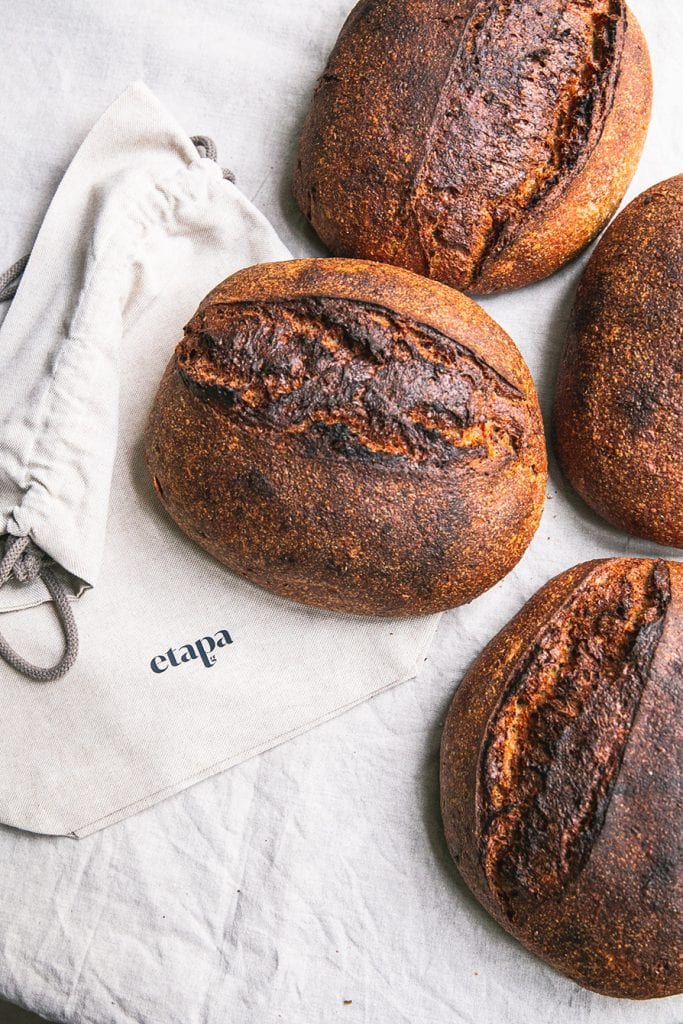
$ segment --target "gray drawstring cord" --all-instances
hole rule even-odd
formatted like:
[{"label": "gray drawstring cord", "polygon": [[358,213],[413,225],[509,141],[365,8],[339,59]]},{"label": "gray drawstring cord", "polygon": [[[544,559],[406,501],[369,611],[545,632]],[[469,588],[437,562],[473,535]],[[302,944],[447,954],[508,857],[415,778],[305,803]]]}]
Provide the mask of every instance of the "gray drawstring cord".
[{"label": "gray drawstring cord", "polygon": [[19,259],[0,276],[0,302],[8,301],[12,299],[18,287],[19,281],[28,262],[30,254]]},{"label": "gray drawstring cord", "polygon": [[[40,577],[51,595],[64,634],[65,648],[61,659],[53,667],[43,667],[32,664],[16,652],[0,633],[0,658],[20,673],[35,681],[44,682],[55,681],[67,673],[75,662],[78,652],[78,636],[77,627],[64,585],[45,563],[45,555],[26,537],[15,538],[8,535],[5,541],[5,549],[0,564],[0,590],[13,575],[18,582],[29,583]],[[14,263],[6,272],[0,275],[0,302],[11,300],[16,292],[20,280],[29,259],[28,255]]]},{"label": "gray drawstring cord", "polygon": [[[197,135],[190,138],[200,155],[214,162],[218,162],[217,148],[214,142],[210,137],[202,135]],[[222,174],[224,179],[229,181],[234,184],[236,179],[234,173],[229,169],[223,167]]]},{"label": "gray drawstring cord", "polygon": [[[44,564],[45,556],[27,537],[16,538],[8,536],[5,541],[5,549],[0,564],[0,590],[13,575],[18,582],[29,583],[37,578],[41,578],[51,596],[64,634],[65,646],[63,655],[53,667],[43,667],[32,664],[16,652],[0,633],[0,658],[20,673],[35,681],[42,682],[52,682],[66,674],[76,661],[78,650],[78,636],[77,627],[65,587],[55,574]],[[16,292],[21,277],[29,259],[28,255],[15,262],[5,273],[0,275],[0,302],[9,301]]]},{"label": "gray drawstring cord", "polygon": [[[21,277],[30,257],[30,253],[18,260],[2,274],[0,274],[0,303],[11,300],[16,293]],[[200,156],[218,162],[217,148],[214,142],[210,137],[202,135],[192,136],[191,140]],[[236,179],[234,173],[229,169],[223,167],[222,172],[223,178],[234,184]]]},{"label": "gray drawstring cord", "polygon": [[62,677],[74,666],[78,653],[78,635],[76,623],[65,586],[46,563],[46,555],[27,537],[6,536],[5,551],[0,563],[0,590],[13,575],[18,582],[29,583],[38,578],[42,579],[53,601],[64,636],[64,651],[59,661],[51,667],[36,666],[19,655],[0,633],[0,658],[29,679],[40,682],[52,682]]}]

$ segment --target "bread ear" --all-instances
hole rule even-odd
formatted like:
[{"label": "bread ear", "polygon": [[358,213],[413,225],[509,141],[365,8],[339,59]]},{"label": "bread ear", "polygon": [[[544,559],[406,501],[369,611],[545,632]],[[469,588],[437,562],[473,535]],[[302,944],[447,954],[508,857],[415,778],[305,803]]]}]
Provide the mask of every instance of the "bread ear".
[{"label": "bread ear", "polygon": [[529,216],[509,246],[484,266],[472,294],[485,294],[517,288],[549,276],[575,256],[599,234],[617,210],[636,171],[643,149],[650,121],[652,102],[652,72],[648,46],[640,25],[630,8],[620,71],[612,109],[606,120],[600,140],[583,169],[564,192],[559,194],[553,204]]}]

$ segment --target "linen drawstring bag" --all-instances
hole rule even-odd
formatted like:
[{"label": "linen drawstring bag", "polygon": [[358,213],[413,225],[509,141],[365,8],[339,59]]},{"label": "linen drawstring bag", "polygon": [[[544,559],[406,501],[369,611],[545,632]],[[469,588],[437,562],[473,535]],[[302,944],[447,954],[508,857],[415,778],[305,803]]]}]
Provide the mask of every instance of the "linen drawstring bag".
[{"label": "linen drawstring bag", "polygon": [[83,143],[59,186],[0,332],[0,736],[0,821],[31,832],[83,836],[136,812],[307,729],[416,673],[439,617],[394,621],[340,615],[298,606],[239,579],[184,536],[167,517],[154,494],[142,460],[142,432],[162,371],[199,301],[217,283],[243,266],[290,257],[269,224],[221,172],[205,139],[191,141],[142,83],[131,86],[103,115]]}]

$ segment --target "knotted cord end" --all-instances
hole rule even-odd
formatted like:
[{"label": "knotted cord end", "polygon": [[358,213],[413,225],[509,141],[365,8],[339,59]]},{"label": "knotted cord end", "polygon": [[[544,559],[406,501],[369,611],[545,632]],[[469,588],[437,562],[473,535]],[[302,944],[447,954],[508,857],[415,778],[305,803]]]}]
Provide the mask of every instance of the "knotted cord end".
[{"label": "knotted cord end", "polygon": [[53,571],[45,554],[27,537],[5,536],[4,541],[4,553],[0,561],[0,589],[12,578],[23,584],[32,582],[37,579],[42,580],[51,596],[64,636],[64,651],[59,661],[51,667],[36,666],[17,653],[0,633],[0,658],[20,673],[35,681],[50,682],[61,678],[74,666],[78,653],[78,631],[66,588],[63,583]]},{"label": "knotted cord end", "polygon": [[[214,141],[210,137],[203,135],[197,135],[190,138],[201,157],[206,158],[217,163],[218,159],[217,148]],[[234,184],[236,180],[234,173],[229,168],[222,168],[222,174],[224,179],[229,181]]]}]

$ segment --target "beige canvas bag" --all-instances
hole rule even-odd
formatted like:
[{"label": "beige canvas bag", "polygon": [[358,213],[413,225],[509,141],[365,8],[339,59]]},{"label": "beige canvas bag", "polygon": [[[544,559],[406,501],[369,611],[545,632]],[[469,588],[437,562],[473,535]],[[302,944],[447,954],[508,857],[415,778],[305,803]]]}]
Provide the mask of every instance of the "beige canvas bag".
[{"label": "beige canvas bag", "polygon": [[[140,444],[145,420],[163,369],[199,301],[214,285],[243,266],[289,256],[268,223],[171,118],[142,84],[133,85],[113,104],[91,131],[73,160],[48,211],[20,286],[0,330],[0,532],[6,581],[0,590],[0,628],[7,657],[0,662],[0,821],[38,833],[86,835],[274,745],[415,674],[433,634],[438,617],[397,621],[344,616],[306,608],[276,597],[237,578],[182,535],[157,503],[143,464]],[[40,681],[21,671],[23,660],[39,666],[60,665]]]}]

